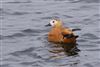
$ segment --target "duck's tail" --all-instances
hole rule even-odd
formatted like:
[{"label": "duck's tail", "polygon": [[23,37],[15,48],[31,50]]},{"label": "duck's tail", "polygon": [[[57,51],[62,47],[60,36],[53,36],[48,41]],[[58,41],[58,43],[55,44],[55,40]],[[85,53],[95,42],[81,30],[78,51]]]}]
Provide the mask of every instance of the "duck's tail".
[{"label": "duck's tail", "polygon": [[72,29],[72,31],[80,31],[82,29]]}]

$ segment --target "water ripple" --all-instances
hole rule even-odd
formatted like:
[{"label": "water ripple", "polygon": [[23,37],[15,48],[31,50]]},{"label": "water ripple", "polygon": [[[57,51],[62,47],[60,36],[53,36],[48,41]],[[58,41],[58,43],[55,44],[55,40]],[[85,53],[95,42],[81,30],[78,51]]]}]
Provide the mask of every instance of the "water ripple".
[{"label": "water ripple", "polygon": [[15,34],[4,36],[0,35],[0,40],[4,39],[8,39],[11,38],[12,39],[16,37],[20,37],[27,36],[22,33],[15,33]]},{"label": "water ripple", "polygon": [[86,18],[84,19],[82,20],[84,21],[90,21],[92,19]]},{"label": "water ripple", "polygon": [[32,1],[30,0],[26,0],[28,1],[18,1],[6,2],[4,3],[10,4],[14,4],[25,3],[32,3]]},{"label": "water ripple", "polygon": [[33,62],[21,62],[23,63],[19,63],[26,66],[27,65],[31,65],[35,63]]},{"label": "water ripple", "polygon": [[99,3],[99,0],[80,0],[81,2],[92,3]]},{"label": "water ripple", "polygon": [[9,13],[9,15],[21,15],[30,14],[27,12],[12,12],[14,13]]},{"label": "water ripple", "polygon": [[42,32],[38,29],[26,29],[21,31],[24,33],[38,33]]},{"label": "water ripple", "polygon": [[95,67],[89,63],[85,63],[84,66],[89,67]]},{"label": "water ripple", "polygon": [[100,17],[100,14],[94,14],[94,16]]},{"label": "water ripple", "polygon": [[10,55],[17,56],[30,54],[33,50],[34,50],[36,49],[32,47],[27,49],[26,49],[22,51],[18,51],[11,53],[10,54]]},{"label": "water ripple", "polygon": [[8,35],[6,36],[0,35],[0,40],[7,39],[9,39],[10,37],[10,39],[22,37],[29,36],[38,36],[39,34],[40,33],[46,30],[34,29],[24,29],[26,30],[21,30],[21,32],[12,34],[13,35]]},{"label": "water ripple", "polygon": [[40,18],[43,20],[44,19],[49,19],[56,18],[60,18],[57,16],[53,16],[51,17],[44,17]]},{"label": "water ripple", "polygon": [[86,33],[81,36],[83,36],[87,39],[98,39],[100,38],[95,35],[90,33]]},{"label": "water ripple", "polygon": [[35,12],[35,14],[42,14],[42,12]]},{"label": "water ripple", "polygon": [[28,12],[24,12],[16,11],[12,11],[9,9],[0,8],[0,15],[25,15],[30,13]]},{"label": "water ripple", "polygon": [[4,65],[0,65],[2,67],[10,67],[10,64],[2,64]]},{"label": "water ripple", "polygon": [[89,40],[83,39],[80,39],[76,41],[80,42],[87,42]]},{"label": "water ripple", "polygon": [[74,18],[72,16],[68,15],[63,15],[64,17],[69,18]]},{"label": "water ripple", "polygon": [[95,49],[86,49],[86,51],[100,51],[99,47],[97,50],[97,48]]}]

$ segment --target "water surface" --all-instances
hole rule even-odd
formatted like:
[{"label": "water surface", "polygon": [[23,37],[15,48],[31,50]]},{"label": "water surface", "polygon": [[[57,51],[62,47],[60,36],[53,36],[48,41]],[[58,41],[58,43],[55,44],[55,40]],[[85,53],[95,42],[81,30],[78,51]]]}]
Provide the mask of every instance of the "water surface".
[{"label": "water surface", "polygon": [[[100,65],[100,15],[99,10],[100,4],[99,0],[38,0],[1,0],[0,2],[2,6],[0,6],[0,27],[1,25],[0,32],[0,44],[1,42],[0,48],[1,46],[0,55],[1,67],[99,67]],[[81,51],[77,54],[79,55],[72,56],[68,56],[63,52],[65,51],[57,52],[52,52],[50,51],[57,50],[64,50],[60,47],[54,47],[52,46],[56,44],[53,44],[47,41],[47,34],[50,29],[50,27],[45,27],[45,25],[49,23],[50,19],[55,18],[61,18],[59,19],[63,20],[65,26],[68,27],[74,28],[78,28],[82,29],[81,31],[77,32],[76,33],[80,36],[78,39],[77,43],[79,44],[78,47]]]}]

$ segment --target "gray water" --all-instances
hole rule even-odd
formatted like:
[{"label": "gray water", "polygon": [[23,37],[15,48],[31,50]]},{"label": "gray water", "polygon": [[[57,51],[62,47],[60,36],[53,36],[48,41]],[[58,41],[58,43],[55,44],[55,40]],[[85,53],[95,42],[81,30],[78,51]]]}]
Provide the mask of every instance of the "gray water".
[{"label": "gray water", "polygon": [[[0,44],[1,42],[0,49],[0,64],[1,66],[0,67],[100,67],[100,12],[99,10],[100,4],[99,0],[1,0],[0,3],[1,3],[0,10]],[[45,27],[46,23],[47,25],[51,19],[57,17],[55,18],[60,18],[63,22],[65,27],[75,28],[79,28],[82,30],[75,33],[81,36],[77,39],[78,47],[81,51],[77,53],[79,54],[77,55],[71,56],[67,56],[61,47],[55,47],[52,45],[57,45],[47,41],[47,35],[50,29],[50,27]]]}]

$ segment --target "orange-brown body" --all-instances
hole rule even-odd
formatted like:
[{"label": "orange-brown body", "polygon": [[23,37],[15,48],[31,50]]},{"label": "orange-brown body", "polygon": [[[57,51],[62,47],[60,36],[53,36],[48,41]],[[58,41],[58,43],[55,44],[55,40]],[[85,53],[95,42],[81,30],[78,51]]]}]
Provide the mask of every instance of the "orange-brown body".
[{"label": "orange-brown body", "polygon": [[59,43],[64,43],[65,44],[70,43],[75,44],[76,42],[76,38],[74,37],[70,38],[66,38],[62,36],[65,34],[73,34],[74,36],[74,33],[68,28],[57,27],[53,27],[49,33],[48,36],[48,40],[52,42]]}]

